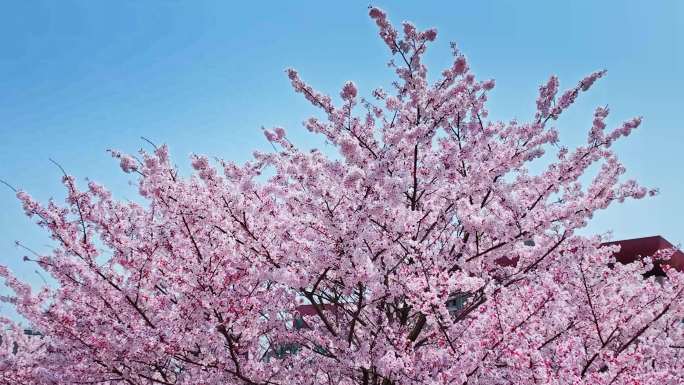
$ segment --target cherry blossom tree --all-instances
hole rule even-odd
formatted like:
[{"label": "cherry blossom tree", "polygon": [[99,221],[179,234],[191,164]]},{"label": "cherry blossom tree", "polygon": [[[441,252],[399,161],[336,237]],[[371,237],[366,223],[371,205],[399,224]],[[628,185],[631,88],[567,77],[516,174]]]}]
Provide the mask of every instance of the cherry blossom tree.
[{"label": "cherry blossom tree", "polygon": [[[615,246],[601,247],[604,237],[578,235],[595,213],[614,203],[655,193],[621,176],[625,170],[610,146],[639,126],[641,118],[629,119],[614,129],[606,129],[607,107],[596,108],[585,145],[572,149],[562,146],[553,123],[606,72],[596,71],[562,93],[554,75],[540,87],[536,114],[530,121],[492,121],[485,105],[494,80],[477,81],[463,55],[454,47],[452,65],[431,82],[422,57],[437,35],[435,28],[421,31],[408,22],[396,30],[380,8],[369,12],[393,58],[389,65],[397,76],[391,90],[375,89],[362,99],[354,82],[345,83],[337,99],[315,90],[294,70],[286,71],[294,89],[322,113],[303,124],[310,132],[322,134],[337,154],[303,150],[291,143],[283,127],[263,131],[274,152],[255,152],[252,160],[242,165],[193,156],[194,175],[183,177],[171,163],[166,145],[136,156],[110,152],[135,179],[143,204],[115,200],[105,188],[93,182],[80,189],[73,177],[65,174],[66,204],[40,203],[23,191],[16,193],[27,214],[50,233],[55,245],[52,253],[27,255],[57,282],[37,290],[0,267],[0,275],[14,294],[1,299],[13,305],[41,336],[26,336],[17,325],[4,318],[0,346],[0,381],[4,384],[234,384],[267,385],[308,384],[679,384],[684,381],[683,274],[665,267],[666,279],[642,278],[654,262],[651,257],[625,266],[614,262]],[[545,162],[541,172],[531,172],[531,163]]]}]

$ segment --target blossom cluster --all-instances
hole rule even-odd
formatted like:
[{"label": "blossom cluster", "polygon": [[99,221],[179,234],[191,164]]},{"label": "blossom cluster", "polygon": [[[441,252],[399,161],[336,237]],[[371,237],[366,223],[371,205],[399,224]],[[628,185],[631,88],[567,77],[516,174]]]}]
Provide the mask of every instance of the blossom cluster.
[{"label": "blossom cluster", "polygon": [[[560,85],[556,76],[540,87],[536,115],[528,121],[499,122],[489,119],[486,104],[494,80],[477,80],[464,56],[454,48],[453,63],[433,82],[421,58],[438,33],[433,29],[421,31],[409,22],[395,30],[383,10],[371,7],[370,14],[395,60],[390,66],[397,76],[392,90],[375,89],[367,100],[354,82],[346,82],[339,91],[340,103],[306,83],[295,70],[287,70],[293,88],[324,114],[303,122],[308,131],[322,134],[338,153],[331,157],[318,150],[306,151],[293,144],[282,127],[263,130],[275,152],[255,152],[253,159],[241,165],[197,155],[192,157],[193,175],[183,177],[173,165],[165,145],[132,157],[112,150],[123,171],[135,177],[142,204],[119,200],[96,182],[81,190],[72,176],[65,176],[66,203],[40,203],[24,191],[17,194],[27,214],[48,231],[56,246],[51,253],[26,256],[51,276],[57,285],[36,291],[0,266],[0,277],[15,294],[0,299],[13,305],[41,336],[26,336],[17,325],[3,318],[0,333],[0,383],[33,385],[98,384],[258,385],[319,384],[681,384],[684,380],[683,273],[665,268],[665,279],[643,278],[653,261],[615,264],[615,246],[601,246],[604,236],[582,236],[581,232],[593,215],[615,203],[655,193],[630,180],[623,181],[624,169],[611,145],[639,127],[640,117],[607,131],[608,108],[597,108],[585,144],[573,149],[558,145],[561,133],[551,125],[606,72],[596,71],[557,97]],[[530,164],[551,150],[554,154],[543,170],[534,173]]]}]

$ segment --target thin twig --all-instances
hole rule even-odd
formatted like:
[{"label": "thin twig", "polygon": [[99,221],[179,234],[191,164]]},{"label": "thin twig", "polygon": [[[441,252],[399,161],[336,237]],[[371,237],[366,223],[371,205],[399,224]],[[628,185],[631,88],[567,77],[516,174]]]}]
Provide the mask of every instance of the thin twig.
[{"label": "thin twig", "polygon": [[153,146],[155,150],[158,150],[158,146],[153,142],[147,138],[143,136],[140,136],[140,138],[148,143]]},{"label": "thin twig", "polygon": [[68,176],[68,175],[63,167],[57,162],[51,158],[48,158],[50,162],[51,162],[59,168],[65,177]]},{"label": "thin twig", "polygon": [[[75,204],[78,211],[79,216],[82,229],[83,237],[83,244],[87,243],[87,233],[86,226],[81,205],[78,199],[74,199]],[[73,181],[69,179],[69,176],[63,167],[57,162],[51,158],[47,159],[57,166],[62,172],[65,178],[65,180],[69,182],[70,189],[76,192],[76,188],[73,184]]]},{"label": "thin twig", "polygon": [[1,179],[0,178],[0,183],[4,184],[6,186],[12,190],[16,193],[18,193],[18,190],[7,182]]}]

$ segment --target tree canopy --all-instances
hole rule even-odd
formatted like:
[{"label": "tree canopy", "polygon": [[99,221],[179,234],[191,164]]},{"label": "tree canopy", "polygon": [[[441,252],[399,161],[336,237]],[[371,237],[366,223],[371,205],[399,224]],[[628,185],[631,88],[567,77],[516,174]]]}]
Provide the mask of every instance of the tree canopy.
[{"label": "tree canopy", "polygon": [[[286,71],[293,88],[322,113],[303,124],[310,132],[322,135],[337,153],[332,156],[295,147],[281,126],[263,131],[274,152],[255,152],[252,160],[241,165],[223,159],[215,163],[203,156],[192,156],[193,175],[184,178],[171,163],[166,145],[135,156],[111,151],[123,170],[135,176],[143,204],[117,200],[102,186],[91,181],[81,190],[73,176],[65,175],[66,203],[39,203],[23,190],[16,193],[27,213],[49,232],[56,246],[49,255],[27,255],[58,283],[36,290],[0,266],[0,275],[15,294],[1,299],[13,305],[42,335],[29,337],[14,323],[4,318],[0,346],[0,382],[7,384],[163,384],[167,385],[232,384],[267,385],[312,384],[678,384],[683,382],[683,273],[666,268],[666,279],[643,278],[653,259],[627,265],[615,264],[615,247],[602,247],[603,237],[578,234],[596,212],[612,204],[653,194],[633,180],[621,181],[625,169],[610,146],[639,126],[641,118],[630,119],[613,129],[606,129],[607,107],[596,108],[585,145],[571,149],[562,145],[553,123],[606,72],[596,71],[561,93],[555,75],[539,87],[536,115],[528,121],[492,121],[485,106],[494,80],[476,80],[466,59],[454,46],[452,64],[431,81],[422,57],[437,35],[436,29],[420,30],[407,21],[397,30],[381,9],[371,8],[369,12],[392,56],[390,67],[397,75],[391,90],[375,89],[364,99],[353,82],[344,83],[337,99],[312,88],[294,69]],[[550,161],[541,172],[533,173],[528,166],[548,152]]]}]

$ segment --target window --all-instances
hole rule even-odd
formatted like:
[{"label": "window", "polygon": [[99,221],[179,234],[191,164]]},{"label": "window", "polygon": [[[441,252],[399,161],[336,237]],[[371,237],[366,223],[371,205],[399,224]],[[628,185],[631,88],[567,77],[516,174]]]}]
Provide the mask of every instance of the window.
[{"label": "window", "polygon": [[455,315],[459,311],[465,307],[465,305],[470,297],[470,293],[456,293],[451,295],[450,295],[446,303],[447,308],[451,315]]}]

